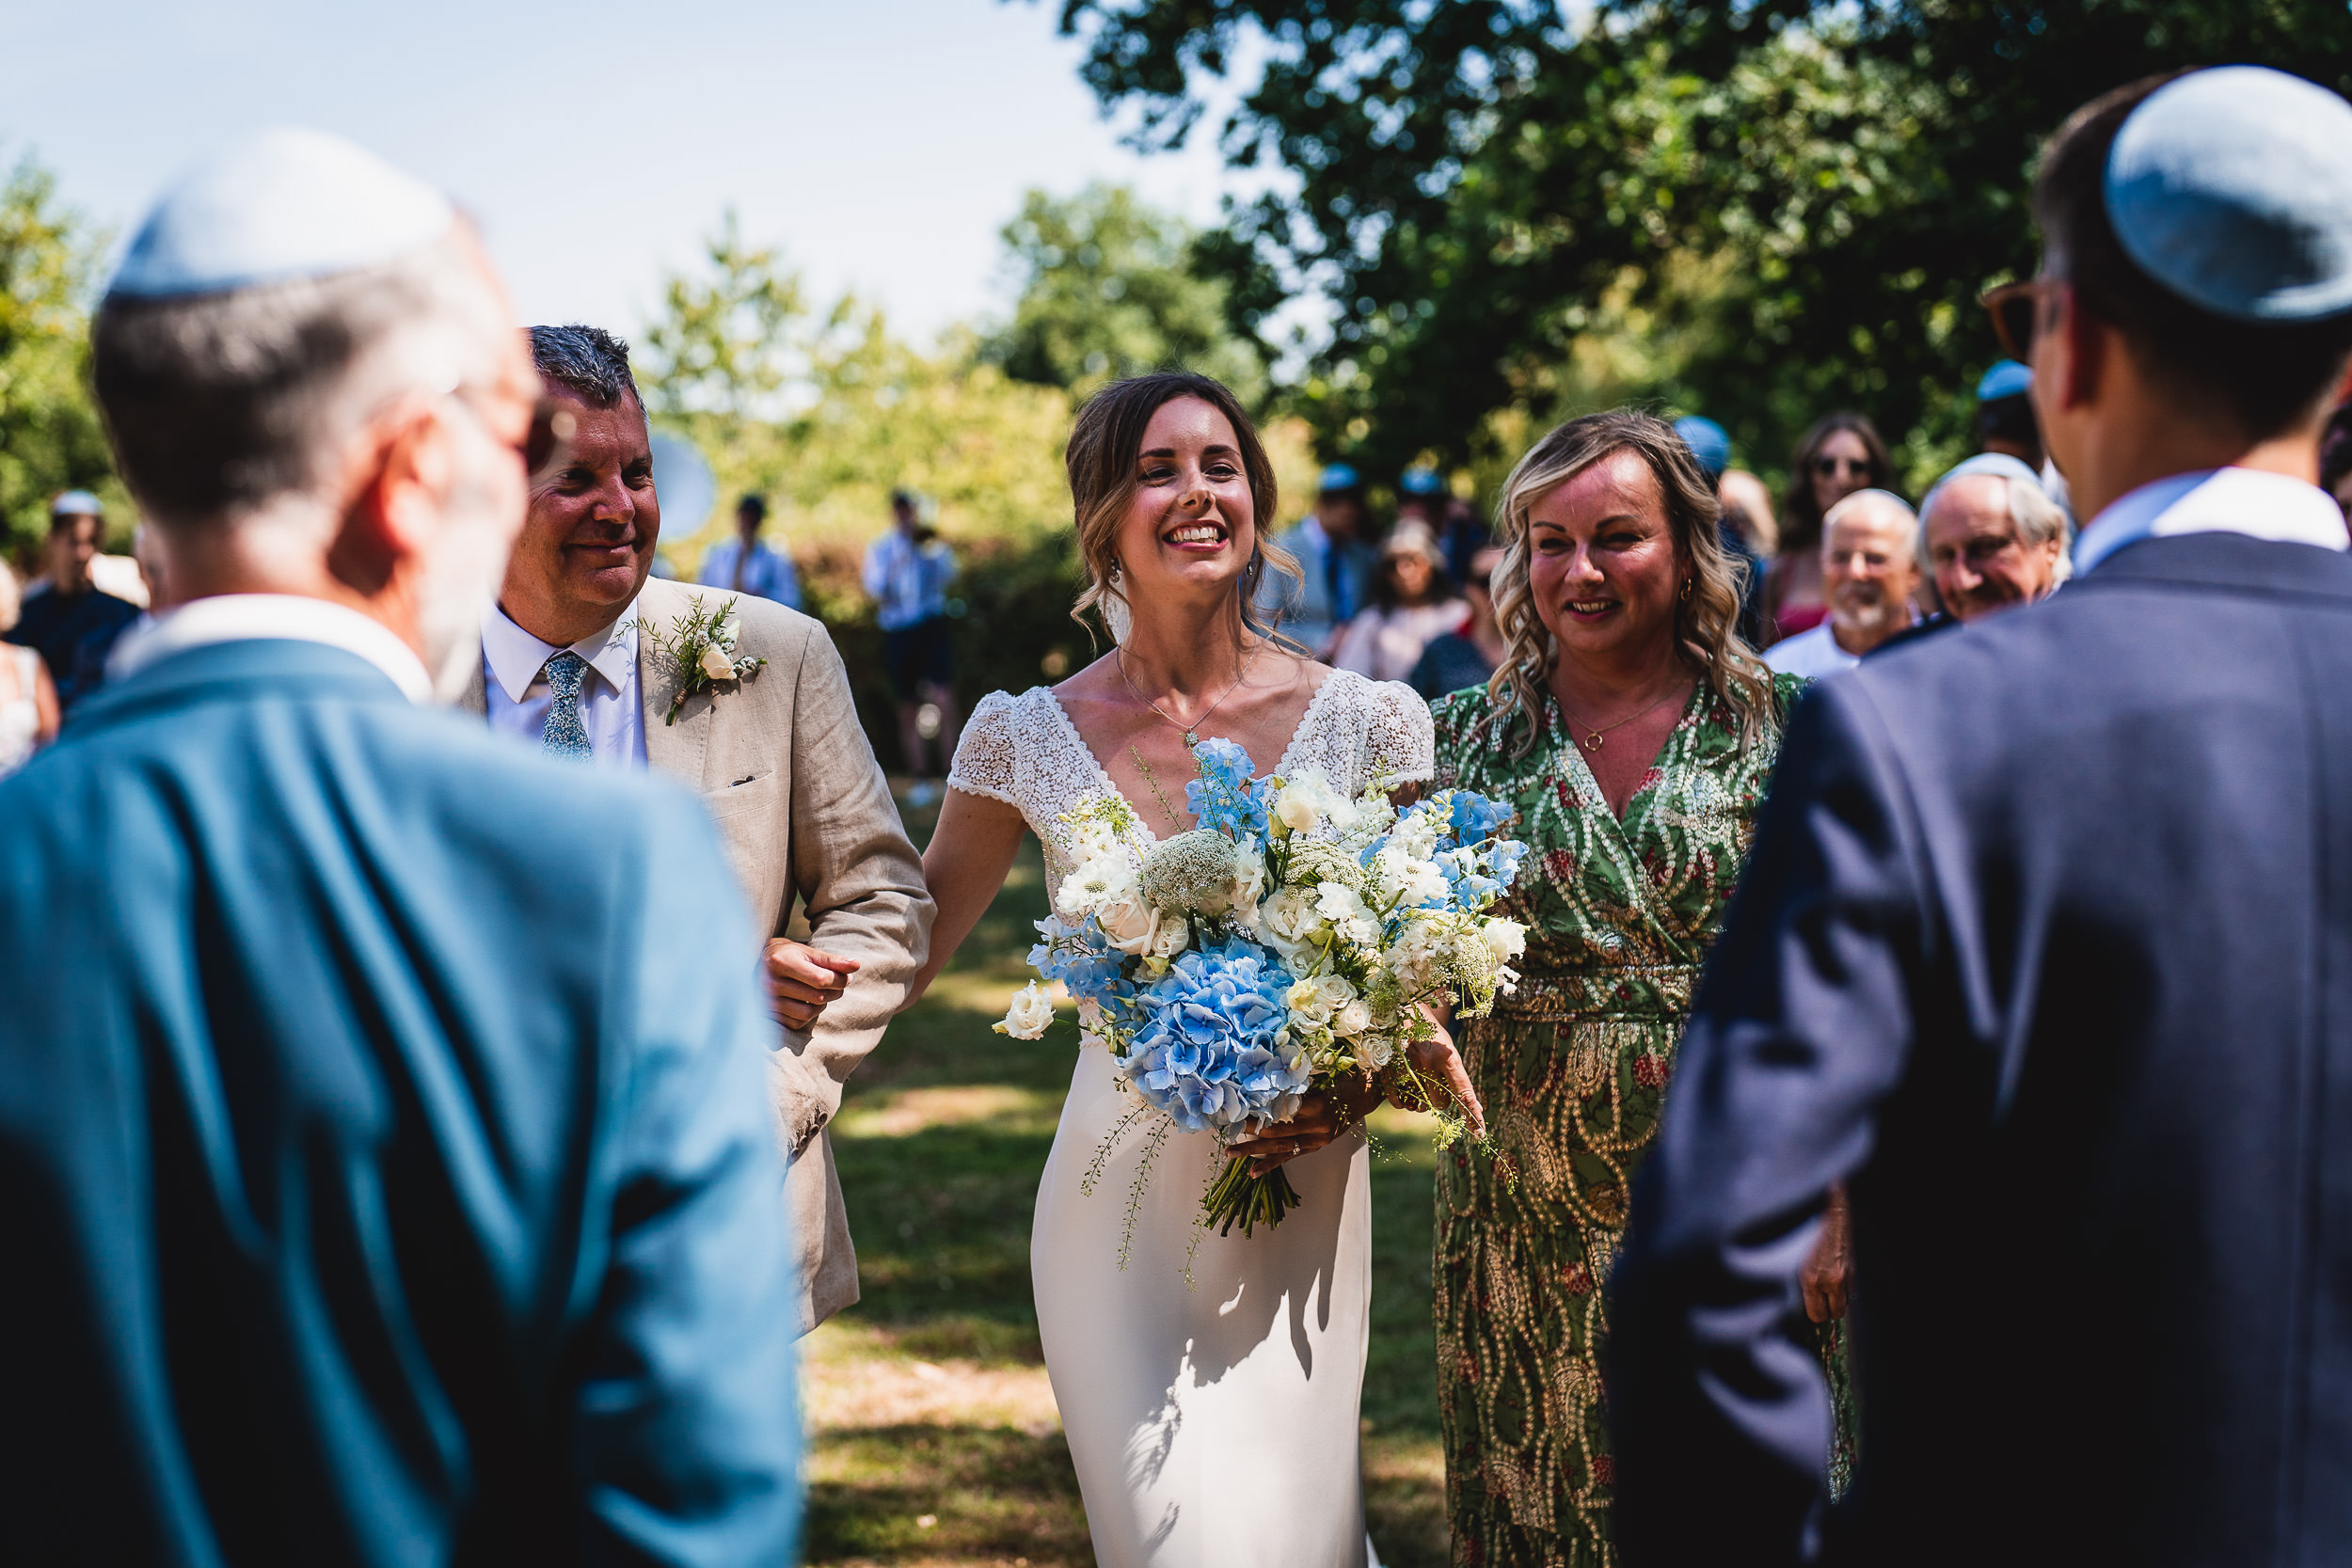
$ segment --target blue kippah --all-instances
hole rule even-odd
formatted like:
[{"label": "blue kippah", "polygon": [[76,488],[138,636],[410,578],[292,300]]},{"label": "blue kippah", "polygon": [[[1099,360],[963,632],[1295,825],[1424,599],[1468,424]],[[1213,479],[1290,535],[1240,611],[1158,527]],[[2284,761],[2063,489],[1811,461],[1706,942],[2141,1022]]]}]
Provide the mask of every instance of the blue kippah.
[{"label": "blue kippah", "polygon": [[2288,323],[2319,319],[2352,309],[2352,104],[2324,87],[2266,68],[2236,66],[2194,71],[2153,92],[2127,117],[2111,148],[2104,176],[2105,207],[2125,254],[2161,286],[2211,312],[2238,321]]},{"label": "blue kippah", "polygon": [[1726,431],[1715,421],[1699,416],[1687,416],[1675,422],[1672,428],[1690,449],[1701,467],[1711,478],[1719,478],[1727,467],[1730,460],[1730,443]]},{"label": "blue kippah", "polygon": [[1352,466],[1335,462],[1324,469],[1321,476],[1320,489],[1325,492],[1348,490],[1358,488],[1360,483],[1359,473]]},{"label": "blue kippah", "polygon": [[1399,489],[1405,494],[1412,496],[1430,496],[1438,494],[1444,487],[1439,475],[1434,469],[1424,467],[1414,467],[1404,471],[1399,480]]},{"label": "blue kippah", "polygon": [[83,489],[71,489],[60,494],[52,501],[51,512],[52,516],[80,515],[103,516],[104,510],[100,499],[92,492]]},{"label": "blue kippah", "polygon": [[2028,367],[2015,360],[2005,358],[1997,361],[1986,371],[1977,386],[1976,395],[1979,402],[1988,402],[2025,394],[2030,388],[2033,374]]},{"label": "blue kippah", "polygon": [[328,276],[390,262],[423,250],[449,233],[455,212],[443,195],[343,139],[309,130],[280,129],[262,133],[195,166],[168,188],[143,222],[108,287],[113,295],[158,297],[230,292],[261,284]]}]

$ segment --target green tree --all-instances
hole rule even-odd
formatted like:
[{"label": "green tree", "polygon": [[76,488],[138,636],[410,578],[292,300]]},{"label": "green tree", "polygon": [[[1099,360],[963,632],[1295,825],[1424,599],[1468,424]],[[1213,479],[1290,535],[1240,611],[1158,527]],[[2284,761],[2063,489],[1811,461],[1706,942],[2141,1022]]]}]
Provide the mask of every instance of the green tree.
[{"label": "green tree", "polygon": [[1263,361],[1249,341],[1234,333],[1228,320],[1226,281],[1200,274],[1196,256],[1197,234],[1183,219],[1150,208],[1125,187],[1096,183],[1065,199],[1032,189],[1002,236],[1022,290],[1010,322],[985,342],[982,355],[1017,380],[1086,393],[1110,378],[1165,367],[1180,367],[1216,376],[1252,403],[1264,389]]},{"label": "green tree", "polygon": [[[5,527],[5,553],[30,565],[47,531],[47,505],[56,492],[76,487],[104,490],[120,502],[101,420],[87,387],[88,304],[104,242],[78,214],[57,201],[55,177],[28,156],[21,159],[0,185],[0,527]],[[127,505],[113,508],[119,520],[127,515]]]},{"label": "green tree", "polygon": [[[1326,441],[1381,466],[1427,451],[1465,458],[1496,438],[1498,410],[1540,419],[1596,391],[1651,396],[1722,419],[1752,454],[1777,454],[1809,416],[1839,404],[1865,407],[1925,467],[1958,444],[1974,373],[1998,352],[1973,302],[1979,292],[2033,263],[2026,197],[2036,150],[2070,110],[2100,91],[2158,71],[2222,61],[2271,63],[2343,89],[2352,86],[2352,16],[2339,0],[2076,0],[2064,6],[2023,0],[1600,0],[1572,26],[1555,0],[1063,0],[1061,27],[1087,40],[1083,75],[1105,104],[1130,110],[1142,146],[1172,146],[1191,134],[1252,34],[1265,67],[1216,132],[1229,163],[1286,168],[1294,179],[1232,210],[1224,238],[1202,244],[1203,264],[1229,277],[1237,324],[1252,329],[1311,286],[1332,304],[1333,321],[1295,393]],[[1595,344],[1626,332],[1655,335],[1647,344]]]}]

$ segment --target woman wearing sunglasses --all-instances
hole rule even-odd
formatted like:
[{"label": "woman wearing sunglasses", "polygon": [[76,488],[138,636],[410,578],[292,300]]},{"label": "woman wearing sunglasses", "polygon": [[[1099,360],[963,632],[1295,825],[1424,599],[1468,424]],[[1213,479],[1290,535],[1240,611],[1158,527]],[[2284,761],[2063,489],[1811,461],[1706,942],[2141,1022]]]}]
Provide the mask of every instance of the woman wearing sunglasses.
[{"label": "woman wearing sunglasses", "polygon": [[1841,499],[1866,488],[1890,489],[1891,467],[1884,443],[1867,418],[1853,412],[1834,412],[1816,422],[1801,439],[1792,461],[1777,551],[1765,580],[1765,605],[1770,638],[1790,637],[1820,623],[1829,613],[1821,580],[1820,558],[1823,515]]}]

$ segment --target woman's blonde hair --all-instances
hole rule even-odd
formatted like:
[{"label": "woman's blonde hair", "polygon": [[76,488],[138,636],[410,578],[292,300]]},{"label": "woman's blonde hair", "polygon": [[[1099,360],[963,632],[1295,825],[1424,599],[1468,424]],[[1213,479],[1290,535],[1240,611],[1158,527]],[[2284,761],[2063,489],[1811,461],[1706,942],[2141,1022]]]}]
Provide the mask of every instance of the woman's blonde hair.
[{"label": "woman's blonde hair", "polygon": [[1112,382],[1098,391],[1078,411],[1065,453],[1077,540],[1089,580],[1070,613],[1084,626],[1091,610],[1118,641],[1118,619],[1128,609],[1116,553],[1119,526],[1139,483],[1138,464],[1142,441],[1153,413],[1169,402],[1192,397],[1216,406],[1233,429],[1251,496],[1256,548],[1240,580],[1240,612],[1246,630],[1261,637],[1273,637],[1276,624],[1257,603],[1268,570],[1293,585],[1279,596],[1290,601],[1304,577],[1295,559],[1271,541],[1279,498],[1274,470],[1252,421],[1229,388],[1210,377],[1181,372],[1159,372]]},{"label": "woman's blonde hair", "polygon": [[1685,443],[1665,422],[1637,410],[1620,409],[1576,418],[1553,429],[1519,460],[1506,481],[1497,510],[1497,542],[1503,553],[1493,576],[1494,612],[1509,651],[1488,684],[1497,736],[1518,729],[1511,754],[1523,756],[1536,740],[1548,694],[1547,680],[1559,650],[1535,610],[1530,583],[1529,515],[1539,498],[1598,462],[1625,450],[1640,455],[1658,482],[1678,561],[1689,566],[1689,593],[1677,598],[1674,643],[1682,660],[1737,717],[1743,749],[1782,721],[1771,672],[1738,632],[1747,565],[1725,551],[1719,535],[1720,506],[1715,492]]}]

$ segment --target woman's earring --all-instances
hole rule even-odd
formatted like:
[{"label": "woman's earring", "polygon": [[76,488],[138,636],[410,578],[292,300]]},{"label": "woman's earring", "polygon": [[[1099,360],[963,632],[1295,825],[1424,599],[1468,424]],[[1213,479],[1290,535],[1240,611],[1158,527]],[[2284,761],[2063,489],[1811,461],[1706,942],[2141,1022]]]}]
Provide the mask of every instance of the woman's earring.
[{"label": "woman's earring", "polygon": [[1679,601],[1687,603],[1691,597],[1692,590],[1692,579],[1687,577],[1683,581],[1678,595]]}]

